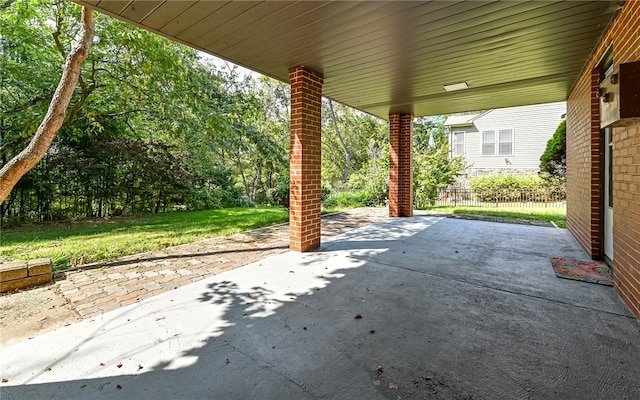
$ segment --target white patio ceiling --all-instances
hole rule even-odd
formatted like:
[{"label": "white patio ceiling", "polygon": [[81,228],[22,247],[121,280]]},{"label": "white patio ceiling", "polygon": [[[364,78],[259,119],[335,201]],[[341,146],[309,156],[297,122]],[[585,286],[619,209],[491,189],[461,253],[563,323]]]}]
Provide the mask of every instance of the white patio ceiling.
[{"label": "white patio ceiling", "polygon": [[[286,82],[289,68],[304,65],[323,74],[325,78],[324,95],[335,100],[386,119],[389,112],[410,112],[420,116],[566,100],[571,88],[622,1],[435,1],[425,2],[403,1],[146,1],[76,0],[109,15]],[[469,89],[445,93],[443,85],[467,81]]]}]

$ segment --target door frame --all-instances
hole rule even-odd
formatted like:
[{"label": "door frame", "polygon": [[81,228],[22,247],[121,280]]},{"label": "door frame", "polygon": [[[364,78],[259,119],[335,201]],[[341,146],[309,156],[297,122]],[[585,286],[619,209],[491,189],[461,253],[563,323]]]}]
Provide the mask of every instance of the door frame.
[{"label": "door frame", "polygon": [[614,234],[613,236],[614,222],[613,193],[613,153],[614,149],[613,134],[613,128],[609,127],[603,129],[602,141],[603,147],[603,162],[602,174],[603,178],[602,205],[602,250],[604,259],[611,265],[615,255],[614,250]]},{"label": "door frame", "polygon": [[[613,128],[609,127],[610,128],[600,129],[599,140],[600,147],[599,156],[600,176],[598,185],[600,190],[599,215],[600,258],[604,260],[611,266],[613,265],[613,249],[614,237],[612,233],[613,229],[613,209],[607,218],[607,213],[609,209],[609,188],[613,185],[612,174],[606,179],[610,172],[607,161],[611,162],[610,158],[613,154],[613,148],[609,149],[609,144],[607,140],[607,132],[609,132],[609,137],[613,138]],[[613,72],[613,45],[609,45],[598,62],[596,68],[600,73],[600,77],[599,81],[601,82]],[[610,254],[608,254],[605,242],[607,242],[607,231],[606,227],[609,227],[607,220],[610,224],[611,230],[609,237],[611,248]],[[597,118],[600,119],[600,113]]]}]

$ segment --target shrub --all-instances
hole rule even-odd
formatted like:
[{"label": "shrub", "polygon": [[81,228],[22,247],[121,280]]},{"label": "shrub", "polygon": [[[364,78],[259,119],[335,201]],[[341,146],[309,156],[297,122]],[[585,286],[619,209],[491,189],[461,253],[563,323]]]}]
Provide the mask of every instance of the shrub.
[{"label": "shrub", "polygon": [[337,193],[330,195],[323,203],[324,208],[349,208],[362,207],[365,205],[364,190],[359,192],[345,192]]},{"label": "shrub", "polygon": [[[348,184],[352,194],[357,195],[359,206],[385,206],[388,201],[389,186],[388,177],[388,168],[381,167],[378,165],[369,165],[366,171],[352,174],[349,180]],[[383,164],[378,159],[377,164]]]},{"label": "shrub", "polygon": [[368,188],[357,192],[346,192],[336,193],[329,196],[327,198],[323,203],[324,208],[346,208],[369,207],[381,206],[386,204],[386,195],[382,196],[374,190]]},{"label": "shrub", "polygon": [[321,201],[325,202],[324,201],[331,195],[331,188],[327,184],[323,182],[321,186]]},{"label": "shrub", "polygon": [[470,187],[474,192],[478,200],[491,202],[504,201],[512,201],[521,200],[526,196],[527,200],[543,201],[551,195],[564,195],[564,182],[558,179],[554,180],[543,179],[541,176],[523,176],[498,175],[494,176],[478,177],[472,179],[469,184]]},{"label": "shrub", "polygon": [[212,209],[237,206],[240,198],[242,197],[240,188],[233,188],[226,190],[215,188],[206,189],[203,188],[199,189],[189,189],[181,191],[174,191],[174,197],[172,200],[175,209],[197,210]]},{"label": "shrub", "polygon": [[452,185],[455,181],[469,166],[463,158],[459,157],[448,158],[448,147],[441,146],[440,148],[432,149],[422,153],[415,153],[414,160],[414,205],[419,208],[433,206],[438,196],[438,191]]},{"label": "shrub", "polygon": [[540,167],[541,171],[544,175],[548,175],[552,177],[557,177],[564,178],[566,175],[566,118],[560,124],[553,135],[547,143],[545,151],[540,158]]},{"label": "shrub", "polygon": [[[277,205],[289,209],[290,184],[289,175],[288,173],[281,176],[275,187],[268,189],[266,194],[267,200],[271,205]],[[321,201],[325,201],[331,194],[331,188],[323,182],[321,188]]]},{"label": "shrub", "polygon": [[245,196],[242,196],[237,199],[236,198],[235,204],[237,207],[248,208],[255,208],[256,206],[255,202],[253,202],[249,197]]},{"label": "shrub", "polygon": [[289,209],[289,204],[290,182],[288,173],[281,176],[276,185],[276,186],[267,190],[267,199],[271,205],[276,205]]}]

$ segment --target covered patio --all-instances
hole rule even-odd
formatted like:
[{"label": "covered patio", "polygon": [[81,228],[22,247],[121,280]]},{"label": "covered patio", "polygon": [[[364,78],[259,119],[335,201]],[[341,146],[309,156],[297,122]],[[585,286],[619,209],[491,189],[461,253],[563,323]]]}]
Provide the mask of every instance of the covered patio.
[{"label": "covered patio", "polygon": [[557,399],[632,399],[640,397],[640,324],[611,287],[555,278],[548,256],[584,259],[586,255],[567,230],[415,215],[410,218],[388,219],[325,241],[320,251],[304,253],[286,252],[0,350],[3,376],[11,379],[0,387],[2,399],[180,398],[187,399]]},{"label": "covered patio", "polygon": [[75,0],[106,14],[291,84],[290,185],[290,249],[297,251],[310,251],[320,246],[321,170],[321,96],[327,97],[389,121],[390,154],[389,213],[391,217],[407,217],[413,214],[412,122],[414,117],[566,100],[582,69],[624,1],[544,1],[522,2],[500,1],[371,1],[148,1]]},{"label": "covered patio", "polygon": [[[413,213],[413,171],[412,148],[414,117],[562,101],[567,100],[567,226],[590,258],[609,261],[614,271],[614,286],[636,316],[640,318],[640,215],[638,155],[640,151],[640,112],[606,123],[600,118],[602,104],[619,98],[601,88],[607,72],[626,64],[627,71],[640,69],[640,2],[619,0],[583,1],[252,1],[74,0],[119,19],[291,84],[290,143],[290,250],[305,252],[320,247],[322,95],[389,121],[389,216],[410,217]],[[633,106],[640,90],[637,86],[626,84],[632,95],[623,103]],[[638,82],[628,76],[624,82]]]},{"label": "covered patio", "polygon": [[[412,193],[412,117],[567,100],[606,31],[622,7],[628,7],[624,20],[637,25],[636,9],[620,1],[471,2],[453,1],[414,2],[218,1],[120,1],[78,0],[79,3],[291,84],[291,209],[290,246],[292,250],[0,350],[3,372],[11,379],[0,387],[2,399],[51,398],[397,399],[640,398],[640,324],[613,288],[557,279],[548,260],[550,256],[584,259],[601,256],[584,250],[567,230],[460,220],[414,215]],[[322,95],[390,121],[390,217],[396,217],[320,243],[320,115]],[[572,192],[596,209],[599,183],[590,176],[574,175],[574,181],[593,189]],[[634,36],[629,32],[624,62],[635,57]],[[598,217],[576,208],[570,219],[595,221]],[[588,110],[598,106],[589,94],[597,89],[596,75],[585,97]],[[634,304],[635,272],[629,272],[628,304]],[[628,235],[629,259],[633,259],[636,230]],[[599,158],[598,147],[581,146],[585,153]],[[594,222],[589,235],[602,234]],[[593,144],[600,131],[594,121]],[[600,167],[584,166],[598,176]]]}]

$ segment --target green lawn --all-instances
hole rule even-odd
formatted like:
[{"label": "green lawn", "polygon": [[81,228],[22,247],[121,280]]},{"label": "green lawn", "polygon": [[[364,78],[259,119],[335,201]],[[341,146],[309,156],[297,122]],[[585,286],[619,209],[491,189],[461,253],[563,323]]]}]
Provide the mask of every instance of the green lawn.
[{"label": "green lawn", "polygon": [[537,207],[507,208],[475,207],[460,207],[439,206],[428,209],[433,211],[457,214],[466,214],[490,216],[498,217],[513,218],[528,220],[536,220],[549,222],[553,221],[559,228],[566,228],[566,208],[562,207],[551,207],[547,208]]},{"label": "green lawn", "polygon": [[16,228],[4,229],[0,232],[0,261],[15,260],[25,260],[44,257],[52,259],[55,270],[62,270],[70,267],[70,258],[86,256],[89,262],[109,261],[121,256],[187,243],[214,236],[220,236],[288,221],[288,211],[281,208],[230,208],[189,212],[172,212],[142,216],[77,222],[31,224]]}]

